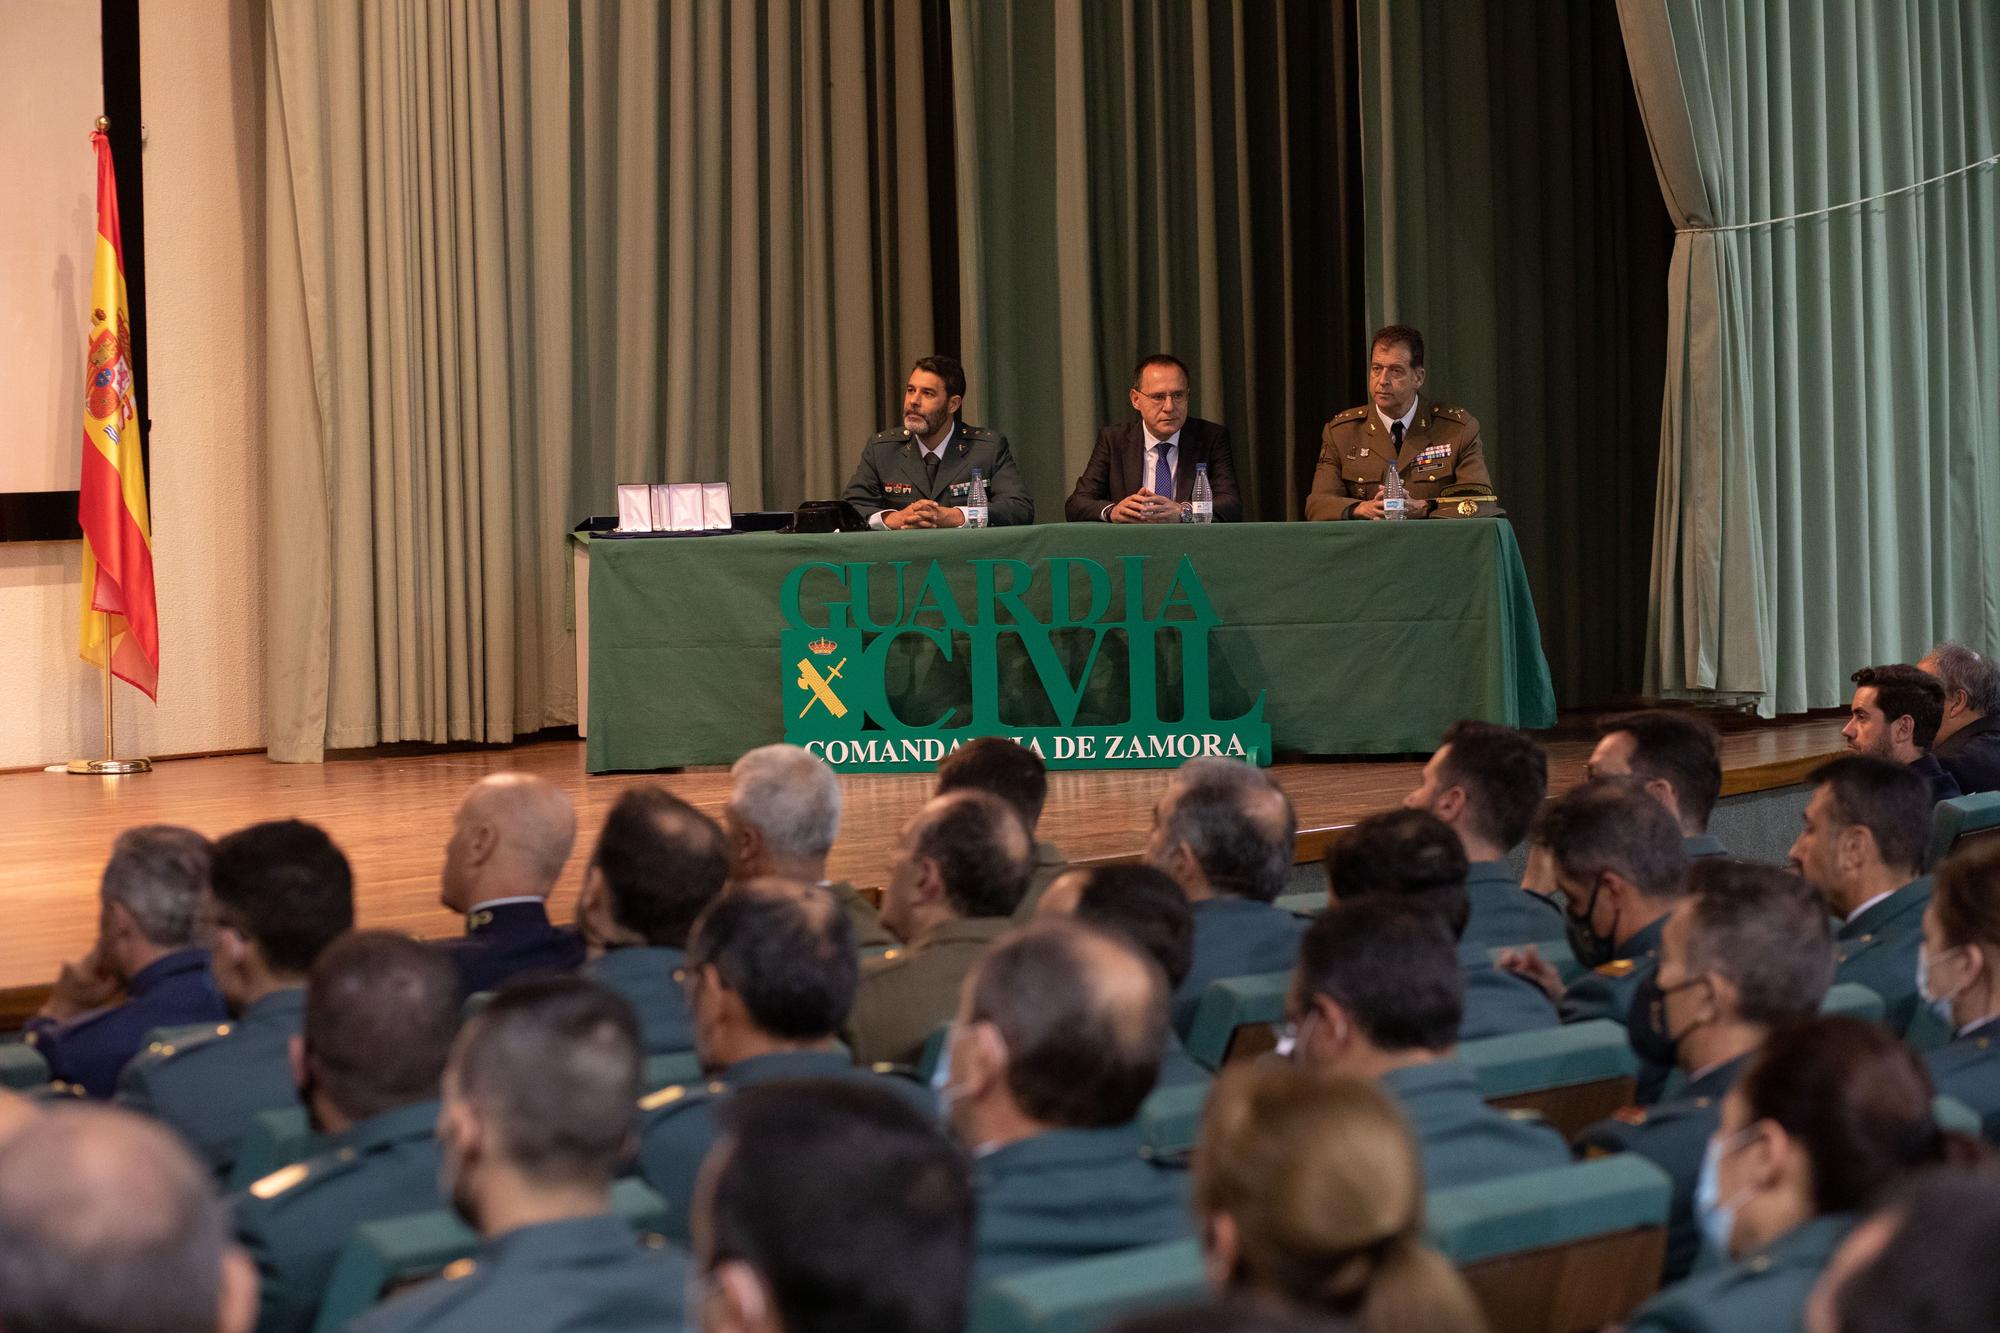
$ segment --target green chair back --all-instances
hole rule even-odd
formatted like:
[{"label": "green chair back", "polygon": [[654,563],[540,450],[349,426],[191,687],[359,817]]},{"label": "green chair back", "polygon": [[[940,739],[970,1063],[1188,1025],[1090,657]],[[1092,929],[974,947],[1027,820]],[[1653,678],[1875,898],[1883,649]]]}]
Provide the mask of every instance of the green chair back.
[{"label": "green chair back", "polygon": [[1821,1006],[1821,1014],[1849,1016],[1879,1023],[1884,1019],[1885,1003],[1875,991],[1857,983],[1840,983],[1831,986]]},{"label": "green chair back", "polygon": [[293,1107],[262,1111],[253,1116],[240,1142],[237,1157],[228,1179],[228,1189],[240,1191],[273,1172],[323,1151],[326,1143],[310,1126],[308,1115],[303,1108]]},{"label": "green chair back", "polygon": [[643,1087],[648,1092],[671,1085],[695,1083],[703,1077],[698,1055],[692,1051],[653,1055],[646,1059],[643,1075]]},{"label": "green chair back", "polygon": [[1472,1070],[1485,1100],[1501,1109],[1533,1111],[1567,1138],[1631,1102],[1636,1083],[1637,1063],[1624,1026],[1608,1019],[1584,1022],[1466,1042],[1459,1049],[1459,1060]]},{"label": "green chair back", "polygon": [[1299,917],[1309,919],[1317,917],[1329,906],[1329,896],[1326,890],[1322,890],[1282,894],[1273,901],[1276,906]]},{"label": "green chair back", "polygon": [[1173,1160],[1192,1152],[1198,1137],[1201,1119],[1210,1087],[1206,1082],[1156,1089],[1143,1103],[1138,1117],[1142,1140],[1142,1149],[1148,1157]]},{"label": "green chair back", "polygon": [[0,1086],[17,1091],[30,1091],[48,1084],[51,1078],[51,1071],[43,1056],[33,1047],[21,1042],[0,1043]]},{"label": "green chair back", "polygon": [[1933,868],[1951,852],[1961,840],[2000,833],[2000,792],[1983,792],[1939,801],[1934,808],[1931,833],[1926,856],[1926,868]]},{"label": "green chair back", "polygon": [[1967,1104],[1952,1096],[1940,1094],[1933,1099],[1933,1111],[1934,1119],[1939,1128],[1949,1132],[1957,1132],[1976,1138],[1983,1135],[1983,1123],[1980,1115]]},{"label": "green chair back", "polygon": [[950,1024],[946,1023],[935,1028],[928,1037],[920,1054],[914,1071],[919,1080],[929,1084],[945,1057],[950,1028]]},{"label": "green chair back", "polygon": [[[1272,1028],[1282,1023],[1291,975],[1288,971],[1214,980],[1203,990],[1186,1044],[1187,1053],[1209,1069],[1221,1069],[1239,1040],[1239,1032],[1244,1029]],[[1260,1043],[1261,1048],[1268,1049],[1268,1043]]]},{"label": "green chair back", "polygon": [[974,1293],[966,1333],[1091,1333],[1113,1319],[1130,1313],[1199,1301],[1207,1295],[1202,1258],[1196,1241],[1186,1240],[1138,1248],[1100,1257],[1028,1271],[981,1285]]}]

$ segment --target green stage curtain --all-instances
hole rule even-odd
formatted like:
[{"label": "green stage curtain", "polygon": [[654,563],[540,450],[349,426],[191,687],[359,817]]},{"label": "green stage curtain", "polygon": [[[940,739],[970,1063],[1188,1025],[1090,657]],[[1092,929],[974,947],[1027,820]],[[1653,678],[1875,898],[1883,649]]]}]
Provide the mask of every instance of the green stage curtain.
[{"label": "green stage curtain", "polygon": [[1845,703],[1853,667],[1917,657],[1934,639],[1952,635],[1991,651],[2000,637],[2000,544],[1992,522],[2000,492],[2000,172],[1990,160],[2000,149],[2000,11],[1988,0],[1620,0],[1618,8],[1662,192],[1678,228],[1669,285],[1671,315],[1654,552],[1655,624],[1647,676],[1664,693],[1750,697],[1766,715]]}]

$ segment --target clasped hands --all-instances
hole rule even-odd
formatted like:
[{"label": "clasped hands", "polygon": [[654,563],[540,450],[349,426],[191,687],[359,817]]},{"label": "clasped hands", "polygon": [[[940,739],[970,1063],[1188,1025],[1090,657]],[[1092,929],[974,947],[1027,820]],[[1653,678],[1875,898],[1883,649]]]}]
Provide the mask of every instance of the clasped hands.
[{"label": "clasped hands", "polygon": [[1110,521],[1118,523],[1165,523],[1182,521],[1182,512],[1178,502],[1169,497],[1162,496],[1147,488],[1143,488],[1112,506],[1108,516]]},{"label": "clasped hands", "polygon": [[885,528],[896,530],[910,528],[919,529],[954,528],[963,526],[964,516],[961,508],[939,505],[936,501],[926,498],[917,501],[901,509],[885,512],[882,523]]}]

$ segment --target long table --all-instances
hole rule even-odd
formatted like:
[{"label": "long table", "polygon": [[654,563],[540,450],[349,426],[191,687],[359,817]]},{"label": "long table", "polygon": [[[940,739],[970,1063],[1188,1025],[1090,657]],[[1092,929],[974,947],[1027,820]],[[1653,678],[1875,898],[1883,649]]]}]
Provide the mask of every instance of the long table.
[{"label": "long table", "polygon": [[1451,722],[1467,716],[1532,728],[1554,724],[1554,695],[1517,543],[1504,519],[1167,526],[1055,524],[1006,529],[580,540],[578,632],[587,653],[587,767],[594,773],[729,763],[750,747],[792,738],[851,771],[925,768],[956,741],[996,732],[1035,741],[1053,767],[1170,766],[1198,753],[1358,755],[1428,752]]}]

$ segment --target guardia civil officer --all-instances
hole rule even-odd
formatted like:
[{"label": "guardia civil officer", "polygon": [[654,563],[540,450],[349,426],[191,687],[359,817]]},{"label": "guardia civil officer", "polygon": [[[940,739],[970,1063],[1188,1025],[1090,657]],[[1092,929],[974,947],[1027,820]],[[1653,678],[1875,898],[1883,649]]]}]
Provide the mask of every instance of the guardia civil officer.
[{"label": "guardia civil officer", "polygon": [[877,529],[962,527],[974,469],[981,471],[988,493],[988,521],[991,526],[1028,524],[1034,521],[1034,506],[1012,458],[1007,439],[996,431],[959,422],[957,416],[967,388],[963,368],[951,357],[934,355],[916,361],[904,392],[902,426],[871,436],[843,496]]}]

